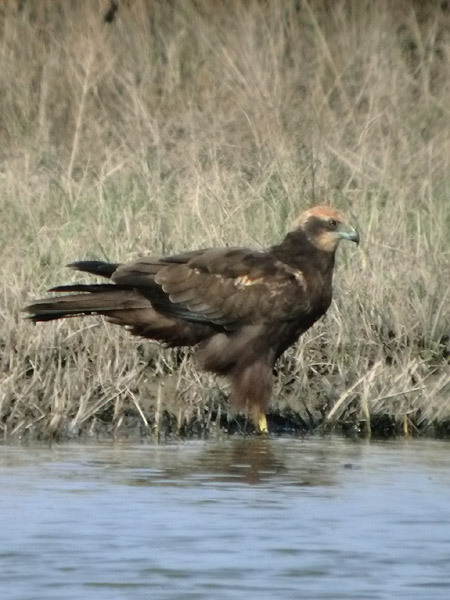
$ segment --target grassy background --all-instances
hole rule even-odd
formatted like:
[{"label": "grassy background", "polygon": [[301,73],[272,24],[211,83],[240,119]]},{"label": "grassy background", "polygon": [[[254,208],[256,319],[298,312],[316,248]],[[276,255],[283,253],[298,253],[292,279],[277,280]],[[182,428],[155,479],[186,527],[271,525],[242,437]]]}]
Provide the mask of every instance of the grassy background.
[{"label": "grassy background", "polygon": [[[112,23],[103,22],[110,2],[52,0],[3,2],[0,7],[0,203],[1,225],[0,426],[5,437],[94,434],[151,435],[156,424],[160,432],[200,433],[225,424],[227,384],[198,372],[186,352],[166,351],[93,318],[36,326],[24,320],[19,308],[55,284],[83,279],[64,270],[64,264],[84,257],[127,261],[141,254],[167,252],[212,245],[267,245],[281,238],[298,212],[316,203],[330,203],[351,214],[363,237],[360,251],[349,245],[339,251],[333,306],[328,313],[279,364],[271,417],[272,427],[336,427],[392,434],[403,427],[441,435],[450,432],[450,241],[450,12],[447,3],[379,0],[317,1],[122,1]],[[231,420],[227,427],[245,427],[244,422]]]}]

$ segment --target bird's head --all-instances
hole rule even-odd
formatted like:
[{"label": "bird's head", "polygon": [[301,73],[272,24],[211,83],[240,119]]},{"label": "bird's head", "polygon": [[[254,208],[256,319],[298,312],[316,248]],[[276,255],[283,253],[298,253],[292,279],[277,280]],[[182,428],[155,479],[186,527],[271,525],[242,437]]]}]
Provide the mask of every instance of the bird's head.
[{"label": "bird's head", "polygon": [[338,210],[331,207],[323,206],[317,206],[308,210],[297,219],[294,225],[296,230],[302,230],[306,235],[309,241],[316,247],[325,252],[334,253],[342,239],[349,240],[359,244],[359,234],[354,227],[349,224],[343,213]]}]

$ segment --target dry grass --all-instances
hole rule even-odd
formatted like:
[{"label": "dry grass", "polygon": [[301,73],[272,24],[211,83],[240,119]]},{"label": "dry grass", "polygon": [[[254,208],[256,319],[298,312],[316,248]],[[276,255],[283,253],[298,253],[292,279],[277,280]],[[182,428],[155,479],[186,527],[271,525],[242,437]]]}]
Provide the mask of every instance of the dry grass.
[{"label": "dry grass", "polygon": [[334,307],[280,363],[271,421],[284,424],[394,432],[405,428],[442,434],[450,430],[450,291],[450,16],[445,4],[359,0],[323,2],[285,0],[234,2],[123,0],[112,24],[102,21],[108,1],[5,1],[0,8],[0,189],[2,289],[0,343],[0,424],[5,437],[94,434],[137,435],[180,431],[203,432],[217,427],[226,411],[226,385],[199,373],[183,352],[167,352],[93,319],[36,326],[22,319],[20,307],[52,285],[72,279],[62,265],[83,258],[131,259],[138,254],[222,244],[265,245],[280,238],[297,212],[314,203],[331,202],[355,216],[363,237],[361,252],[348,247],[339,252]]}]

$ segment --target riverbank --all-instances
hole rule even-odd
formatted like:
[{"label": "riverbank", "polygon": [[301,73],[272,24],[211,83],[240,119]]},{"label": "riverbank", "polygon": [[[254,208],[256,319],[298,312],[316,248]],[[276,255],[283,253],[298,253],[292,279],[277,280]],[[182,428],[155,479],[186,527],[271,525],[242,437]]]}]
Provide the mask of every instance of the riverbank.
[{"label": "riverbank", "polygon": [[95,436],[107,437],[206,436],[222,430],[232,433],[253,431],[243,418],[228,417],[226,382],[200,373],[187,352],[164,350],[93,318],[34,326],[23,318],[20,309],[54,285],[81,279],[63,266],[78,259],[132,260],[138,255],[220,245],[266,246],[281,238],[299,212],[312,204],[331,203],[352,216],[363,236],[360,249],[342,248],[337,258],[334,302],[327,316],[279,361],[269,421],[271,431],[319,432],[336,430],[354,435],[450,435],[450,256],[448,247],[450,178],[450,15],[443,3],[387,2],[239,2],[223,3],[201,2],[121,3],[112,21],[104,20],[109,3],[39,1],[5,4],[0,14],[2,32],[0,118],[0,173],[2,317],[0,324],[0,434],[6,439],[60,439]]}]

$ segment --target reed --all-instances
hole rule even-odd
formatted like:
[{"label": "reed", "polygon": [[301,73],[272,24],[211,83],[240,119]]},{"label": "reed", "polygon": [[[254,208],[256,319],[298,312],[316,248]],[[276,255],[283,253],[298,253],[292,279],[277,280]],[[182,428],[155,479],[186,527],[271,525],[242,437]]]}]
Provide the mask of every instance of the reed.
[{"label": "reed", "polygon": [[99,436],[203,435],[222,427],[235,431],[246,427],[242,419],[227,419],[227,388],[223,382],[198,372],[186,352],[167,351],[93,318],[35,326],[23,319],[20,308],[55,284],[74,280],[63,265],[79,258],[127,260],[141,254],[215,245],[267,245],[282,237],[295,215],[312,204],[330,203],[353,215],[363,236],[360,252],[348,247],[339,251],[334,303],[329,313],[280,362],[270,421],[274,429],[332,429],[389,435],[401,432],[446,435],[450,430],[450,259],[448,237],[450,225],[450,16],[445,3],[380,0],[316,1],[149,2],[121,2],[112,22],[103,20],[110,2],[49,0],[9,2],[0,7],[1,46],[0,59],[0,188],[2,291],[0,337],[0,427],[5,438]]}]

